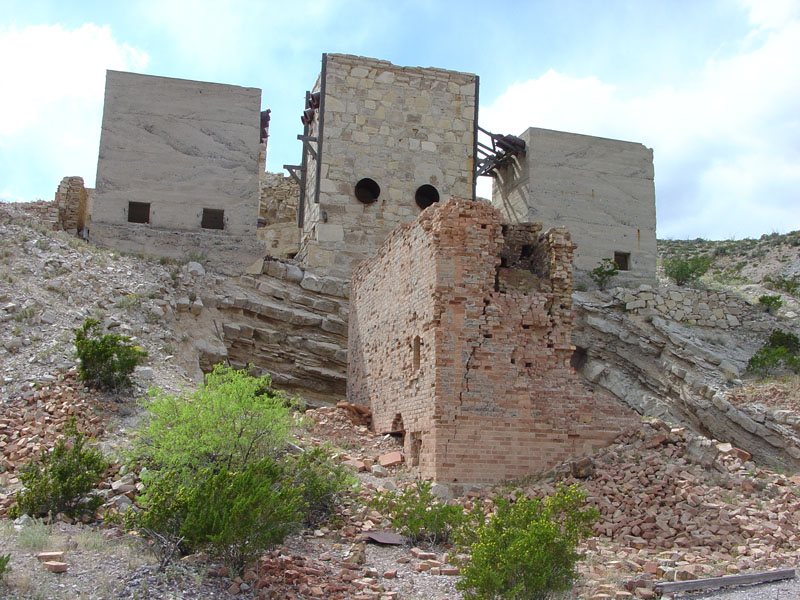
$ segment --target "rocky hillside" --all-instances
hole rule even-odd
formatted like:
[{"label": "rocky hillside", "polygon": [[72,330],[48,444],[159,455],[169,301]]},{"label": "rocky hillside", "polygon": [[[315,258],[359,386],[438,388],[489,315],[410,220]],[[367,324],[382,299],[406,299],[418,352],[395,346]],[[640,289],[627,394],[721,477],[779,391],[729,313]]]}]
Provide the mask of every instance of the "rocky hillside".
[{"label": "rocky hillside", "polygon": [[[759,385],[751,385],[750,401],[735,393],[745,381],[756,384],[758,378],[747,370],[748,362],[773,330],[800,333],[798,310],[800,291],[791,283],[800,279],[800,232],[735,242],[663,241],[661,263],[677,258],[707,257],[711,267],[695,285],[679,287],[663,276],[657,289],[645,286],[635,291],[616,287],[605,292],[575,292],[574,309],[578,316],[572,342],[578,347],[573,364],[592,388],[612,394],[643,415],[660,417],[720,440],[731,441],[753,454],[760,463],[794,471],[800,469],[800,414],[791,406],[766,405],[757,401]],[[782,306],[770,313],[757,300],[764,295],[780,295]],[[724,273],[729,273],[734,264],[739,277],[734,282]]]},{"label": "rocky hillside", "polygon": [[[547,493],[559,481],[580,481],[602,516],[587,546],[574,598],[651,598],[656,582],[796,566],[800,544],[800,479],[795,475],[800,457],[800,385],[796,377],[762,382],[747,372],[747,362],[772,329],[798,332],[798,294],[784,289],[800,271],[800,233],[734,242],[662,242],[663,257],[707,255],[713,266],[696,288],[678,287],[663,280],[658,288],[576,293],[575,365],[589,386],[620,399],[643,415],[642,427],[618,439],[615,445],[518,486],[527,494]],[[102,250],[41,225],[28,205],[0,205],[0,448],[0,509],[10,504],[19,485],[18,468],[42,450],[50,447],[68,418],[75,415],[111,458],[125,443],[139,411],[134,399],[152,384],[174,392],[196,384],[205,365],[217,358],[241,365],[251,353],[283,358],[276,381],[306,386],[297,373],[319,372],[317,400],[341,397],[346,289],[340,283],[276,263],[237,280],[221,277],[190,261],[159,261]],[[345,406],[309,410],[307,427],[297,432],[306,444],[332,443],[341,458],[357,470],[363,486],[333,522],[291,538],[236,581],[200,555],[181,561],[168,575],[156,573],[154,559],[136,538],[107,523],[74,523],[63,517],[53,524],[0,522],[0,554],[12,553],[12,571],[0,591],[3,598],[228,598],[239,597],[457,599],[457,574],[447,547],[434,547],[430,555],[404,547],[384,547],[369,542],[366,533],[389,526],[388,518],[365,505],[374,492],[411,485],[415,472],[401,462],[380,459],[399,449],[396,439],[373,436],[354,412]],[[137,369],[132,393],[116,396],[89,391],[76,381],[72,331],[88,317],[96,317],[112,330],[129,335],[150,354],[145,365]],[[120,510],[136,502],[138,477],[114,464],[101,487],[107,508]],[[40,550],[65,551],[66,574],[46,573],[35,557]],[[498,487],[451,500],[467,507],[509,490]],[[772,315],[757,304],[758,296],[781,294],[784,304]],[[800,594],[798,587],[779,583],[770,597]]]}]

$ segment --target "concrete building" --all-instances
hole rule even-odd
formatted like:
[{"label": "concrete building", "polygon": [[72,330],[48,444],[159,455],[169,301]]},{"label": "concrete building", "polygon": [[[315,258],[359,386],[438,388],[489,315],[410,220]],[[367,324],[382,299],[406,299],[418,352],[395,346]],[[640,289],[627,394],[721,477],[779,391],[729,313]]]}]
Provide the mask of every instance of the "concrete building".
[{"label": "concrete building", "polygon": [[296,168],[301,187],[298,223],[302,228],[298,258],[310,267],[318,267],[335,276],[348,277],[355,264],[373,254],[397,225],[412,220],[423,210],[435,202],[453,197],[473,197],[473,176],[477,109],[478,79],[475,75],[432,68],[399,67],[385,61],[346,55],[328,54],[323,56],[321,76],[306,98],[303,163]]},{"label": "concrete building", "polygon": [[256,237],[259,208],[259,166],[264,164],[266,131],[261,130],[261,93],[258,89],[113,71],[108,71],[95,192],[92,199],[90,237],[95,244],[121,250],[168,257],[204,256],[210,263],[229,272],[239,271],[263,255],[263,244]]},{"label": "concrete building", "polygon": [[361,263],[353,273],[349,316],[347,400],[371,408],[375,432],[403,433],[406,461],[419,467],[421,476],[451,483],[483,483],[523,477],[612,442],[621,430],[636,423],[632,412],[613,399],[587,391],[570,365],[572,318],[572,244],[564,227],[541,233],[541,224],[503,225],[499,213],[486,202],[453,199],[424,211],[414,222],[396,228],[375,257]]},{"label": "concrete building", "polygon": [[652,151],[641,144],[529,127],[520,137],[526,142],[526,152],[513,158],[509,165],[499,169],[493,186],[492,201],[508,223],[542,222],[545,227],[566,226],[577,246],[575,257],[575,280],[578,285],[594,286],[587,274],[605,258],[616,260],[621,274],[610,281],[612,285],[635,286],[642,283],[653,284],[656,278],[656,222],[653,159]]}]

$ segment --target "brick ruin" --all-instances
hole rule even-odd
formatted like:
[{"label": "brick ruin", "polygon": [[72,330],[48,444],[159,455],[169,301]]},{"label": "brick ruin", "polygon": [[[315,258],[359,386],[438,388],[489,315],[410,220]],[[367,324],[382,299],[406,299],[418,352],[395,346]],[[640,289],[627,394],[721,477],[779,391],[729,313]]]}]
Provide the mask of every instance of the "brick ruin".
[{"label": "brick ruin", "polygon": [[407,461],[419,465],[420,476],[444,482],[467,484],[518,478],[608,444],[624,429],[638,420],[616,400],[586,391],[569,363],[573,348],[570,342],[573,244],[565,228],[554,228],[542,234],[540,224],[504,225],[498,212],[485,202],[453,199],[427,210],[414,222],[396,228],[374,258],[366,260],[353,272],[349,322],[348,401],[371,408],[376,432],[403,433]]}]

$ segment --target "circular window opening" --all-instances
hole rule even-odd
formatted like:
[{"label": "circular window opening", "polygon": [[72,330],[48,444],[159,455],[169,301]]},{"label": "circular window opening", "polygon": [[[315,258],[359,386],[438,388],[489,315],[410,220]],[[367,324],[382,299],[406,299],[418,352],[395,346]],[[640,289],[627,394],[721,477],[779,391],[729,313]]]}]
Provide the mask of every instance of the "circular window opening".
[{"label": "circular window opening", "polygon": [[380,186],[373,180],[369,178],[360,179],[355,186],[355,194],[357,199],[364,204],[369,204],[375,202],[378,198],[380,194]]},{"label": "circular window opening", "polygon": [[415,197],[416,204],[423,210],[435,203],[439,201],[440,198],[438,190],[434,186],[427,184],[421,186],[416,190]]}]

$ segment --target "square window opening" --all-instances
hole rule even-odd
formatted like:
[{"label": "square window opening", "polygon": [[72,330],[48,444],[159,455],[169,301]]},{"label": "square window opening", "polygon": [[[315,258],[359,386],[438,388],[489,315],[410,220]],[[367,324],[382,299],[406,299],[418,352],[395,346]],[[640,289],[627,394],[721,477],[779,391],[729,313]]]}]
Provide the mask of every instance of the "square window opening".
[{"label": "square window opening", "polygon": [[614,262],[616,263],[618,270],[622,271],[626,271],[630,270],[630,253],[622,252],[614,252]]},{"label": "square window opening", "polygon": [[224,210],[220,209],[212,209],[204,208],[201,223],[201,227],[205,229],[211,229],[224,230]]},{"label": "square window opening", "polygon": [[128,202],[128,222],[132,223],[149,224],[150,220],[150,203],[138,202]]}]

